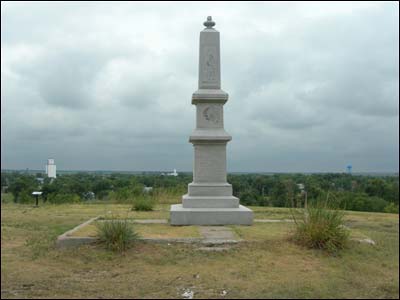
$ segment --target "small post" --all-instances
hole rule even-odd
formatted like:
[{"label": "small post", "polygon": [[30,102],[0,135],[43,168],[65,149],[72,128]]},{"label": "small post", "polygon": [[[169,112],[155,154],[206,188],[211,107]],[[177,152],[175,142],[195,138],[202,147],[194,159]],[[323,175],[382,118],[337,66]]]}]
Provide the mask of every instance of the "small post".
[{"label": "small post", "polygon": [[304,204],[306,210],[307,208],[307,191],[306,190],[304,191],[305,195],[305,206]]},{"label": "small post", "polygon": [[38,198],[41,194],[42,196],[42,192],[35,191],[31,194],[35,196],[36,200],[36,207],[38,207]]}]

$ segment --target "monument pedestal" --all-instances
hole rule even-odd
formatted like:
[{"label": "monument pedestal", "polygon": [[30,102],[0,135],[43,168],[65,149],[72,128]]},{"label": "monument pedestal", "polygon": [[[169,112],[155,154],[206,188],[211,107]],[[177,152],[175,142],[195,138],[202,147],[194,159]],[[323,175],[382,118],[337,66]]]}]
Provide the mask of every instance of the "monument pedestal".
[{"label": "monument pedestal", "polygon": [[200,34],[199,88],[192,96],[192,104],[196,106],[196,128],[188,139],[194,145],[194,159],[193,182],[188,185],[188,193],[182,197],[182,204],[171,205],[170,218],[171,225],[251,225],[253,221],[253,211],[239,204],[239,199],[232,194],[232,186],[227,182],[226,171],[226,146],[232,137],[224,130],[223,121],[223,105],[228,101],[228,94],[221,89],[220,78],[220,53],[219,32],[212,28],[215,24],[210,18],[203,24],[207,27]]},{"label": "monument pedestal", "polygon": [[208,208],[184,208],[181,204],[171,205],[170,215],[171,221],[170,220],[171,225],[252,225],[253,221],[253,211],[241,205],[236,208],[216,208],[212,207]]}]

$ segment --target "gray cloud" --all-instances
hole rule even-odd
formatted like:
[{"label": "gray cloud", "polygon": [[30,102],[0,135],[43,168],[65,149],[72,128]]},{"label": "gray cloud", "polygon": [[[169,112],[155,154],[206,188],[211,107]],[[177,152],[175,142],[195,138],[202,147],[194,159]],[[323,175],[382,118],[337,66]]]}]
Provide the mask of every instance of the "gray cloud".
[{"label": "gray cloud", "polygon": [[187,139],[195,125],[195,111],[189,100],[197,87],[198,39],[204,17],[212,14],[221,33],[222,86],[231,96],[225,107],[225,128],[234,137],[228,148],[228,167],[230,171],[342,171],[349,162],[359,171],[398,171],[399,61],[398,3],[245,3],[215,3],[210,10],[210,3],[9,3],[3,4],[2,17],[1,163],[3,168],[43,168],[46,157],[55,157],[59,169],[155,170],[166,169],[191,170],[193,150]]}]

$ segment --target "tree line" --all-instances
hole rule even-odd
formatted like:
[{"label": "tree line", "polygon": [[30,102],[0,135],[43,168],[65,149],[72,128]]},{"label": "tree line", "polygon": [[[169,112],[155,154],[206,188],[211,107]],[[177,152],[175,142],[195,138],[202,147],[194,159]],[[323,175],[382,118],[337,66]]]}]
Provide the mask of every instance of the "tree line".
[{"label": "tree line", "polygon": [[[371,176],[353,175],[341,173],[329,173],[325,174],[276,174],[272,175],[254,174],[228,174],[228,182],[232,184],[234,195],[240,198],[241,203],[245,205],[286,207],[303,207],[308,203],[328,200],[339,208],[350,210],[380,212],[398,212],[399,202],[399,176]],[[31,192],[36,191],[42,191],[43,200],[50,203],[68,203],[88,201],[95,199],[105,201],[124,202],[147,193],[143,187],[152,187],[151,195],[161,198],[167,194],[176,198],[176,202],[180,202],[180,197],[187,192],[187,184],[192,181],[192,174],[181,173],[177,176],[150,175],[146,174],[138,175],[112,173],[106,174],[79,173],[60,175],[55,179],[45,178],[44,174],[33,175],[15,172],[16,173],[1,173],[1,184],[2,192],[10,192],[13,196],[13,201],[17,203],[30,203],[34,201]]]}]

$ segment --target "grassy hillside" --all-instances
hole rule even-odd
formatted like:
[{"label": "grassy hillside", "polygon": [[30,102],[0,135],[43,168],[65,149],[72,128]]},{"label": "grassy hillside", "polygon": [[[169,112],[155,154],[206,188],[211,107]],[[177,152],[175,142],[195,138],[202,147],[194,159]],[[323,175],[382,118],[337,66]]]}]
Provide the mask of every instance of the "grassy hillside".
[{"label": "grassy hillside", "polygon": [[[28,205],[2,204],[1,215],[1,298],[86,298],[179,298],[188,288],[194,292],[194,298],[399,298],[399,219],[397,214],[346,212],[346,223],[351,228],[353,236],[368,237],[376,242],[375,246],[354,242],[338,257],[330,256],[321,251],[305,249],[288,240],[293,225],[289,223],[258,223],[250,227],[234,226],[235,233],[247,241],[226,252],[200,252],[192,245],[178,245],[139,243],[123,254],[116,254],[106,250],[99,245],[85,246],[75,249],[58,250],[54,248],[55,237],[96,215],[118,214],[124,217],[147,219],[168,218],[169,205],[158,205],[154,212],[130,212],[130,205],[105,204],[84,204],[46,205],[35,208]],[[290,218],[289,210],[282,208],[254,207],[255,218],[284,219]]]}]

